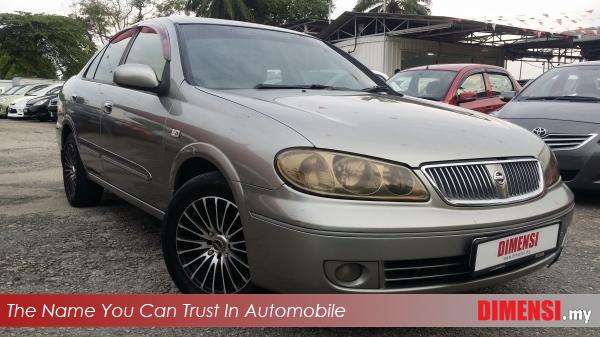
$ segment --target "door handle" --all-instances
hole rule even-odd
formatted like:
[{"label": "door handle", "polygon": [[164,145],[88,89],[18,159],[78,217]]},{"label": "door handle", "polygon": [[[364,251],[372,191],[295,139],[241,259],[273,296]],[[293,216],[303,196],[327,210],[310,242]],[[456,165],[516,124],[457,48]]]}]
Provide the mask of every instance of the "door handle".
[{"label": "door handle", "polygon": [[113,107],[113,103],[109,101],[108,101],[104,103],[103,113],[104,112],[106,114],[110,114],[112,111]]}]

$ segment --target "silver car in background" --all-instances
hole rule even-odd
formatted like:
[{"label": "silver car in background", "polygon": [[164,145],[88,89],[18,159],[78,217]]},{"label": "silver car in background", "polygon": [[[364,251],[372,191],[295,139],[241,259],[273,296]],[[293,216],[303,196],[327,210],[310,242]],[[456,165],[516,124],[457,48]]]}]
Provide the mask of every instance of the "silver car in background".
[{"label": "silver car in background", "polygon": [[81,73],[66,82],[60,96],[58,130],[66,197],[74,207],[97,205],[105,188],[163,221],[162,244],[167,268],[179,290],[188,293],[235,293],[253,291],[253,285],[277,292],[390,292],[463,291],[513,279],[552,264],[560,255],[574,208],[572,192],[561,182],[553,153],[537,136],[499,119],[434,102],[404,97],[391,91],[381,79],[344,52],[308,35],[277,28],[231,21],[171,17],[144,21],[119,33],[89,61]]}]

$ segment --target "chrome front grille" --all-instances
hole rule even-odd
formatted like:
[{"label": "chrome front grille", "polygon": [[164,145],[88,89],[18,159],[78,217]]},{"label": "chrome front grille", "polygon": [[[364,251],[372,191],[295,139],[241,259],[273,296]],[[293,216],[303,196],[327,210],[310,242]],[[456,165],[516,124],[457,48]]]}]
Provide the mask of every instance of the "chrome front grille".
[{"label": "chrome front grille", "polygon": [[504,204],[526,200],[540,195],[543,190],[543,176],[541,167],[538,161],[534,159],[516,159],[514,160],[487,161],[427,165],[422,168],[424,173],[442,198],[447,202],[454,205],[479,205]]},{"label": "chrome front grille", "polygon": [[549,134],[544,136],[542,140],[553,150],[570,150],[578,148],[582,146],[586,143],[598,135],[596,134]]},{"label": "chrome front grille", "polygon": [[467,280],[470,272],[468,264],[468,259],[465,255],[456,257],[438,258],[419,260],[393,261],[384,261],[385,288],[390,289],[441,283],[457,282]]}]

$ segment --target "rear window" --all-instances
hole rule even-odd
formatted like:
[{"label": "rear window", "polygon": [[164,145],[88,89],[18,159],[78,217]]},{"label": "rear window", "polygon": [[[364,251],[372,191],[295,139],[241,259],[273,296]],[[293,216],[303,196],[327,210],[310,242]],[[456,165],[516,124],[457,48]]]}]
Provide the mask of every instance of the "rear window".
[{"label": "rear window", "polygon": [[387,82],[395,91],[405,95],[428,99],[441,101],[446,95],[451,84],[456,76],[457,73],[453,71],[437,70],[410,70],[408,71],[400,72]]}]

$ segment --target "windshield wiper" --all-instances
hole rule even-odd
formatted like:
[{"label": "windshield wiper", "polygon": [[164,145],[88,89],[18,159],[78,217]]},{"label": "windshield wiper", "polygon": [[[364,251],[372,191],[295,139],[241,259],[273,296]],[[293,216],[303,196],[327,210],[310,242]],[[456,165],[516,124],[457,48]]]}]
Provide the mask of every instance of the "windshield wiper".
[{"label": "windshield wiper", "polygon": [[557,98],[557,100],[561,100],[578,101],[585,101],[596,102],[600,101],[600,98],[598,97],[586,96],[561,96]]},{"label": "windshield wiper", "polygon": [[324,90],[351,90],[346,88],[330,86],[318,84],[302,85],[288,85],[274,84],[270,84],[260,83],[253,88],[258,89],[301,89]]},{"label": "windshield wiper", "polygon": [[586,96],[534,96],[532,97],[528,97],[524,99],[527,100],[555,100],[574,101],[578,101],[599,102],[600,98],[596,97]]},{"label": "windshield wiper", "polygon": [[439,101],[441,100],[436,98],[423,96],[418,96],[418,98],[423,99],[434,101]]},{"label": "windshield wiper", "polygon": [[363,89],[362,90],[362,91],[371,93],[384,92],[385,92],[396,95],[403,96],[403,95],[393,90],[390,87],[386,86],[379,85],[371,87]]}]

